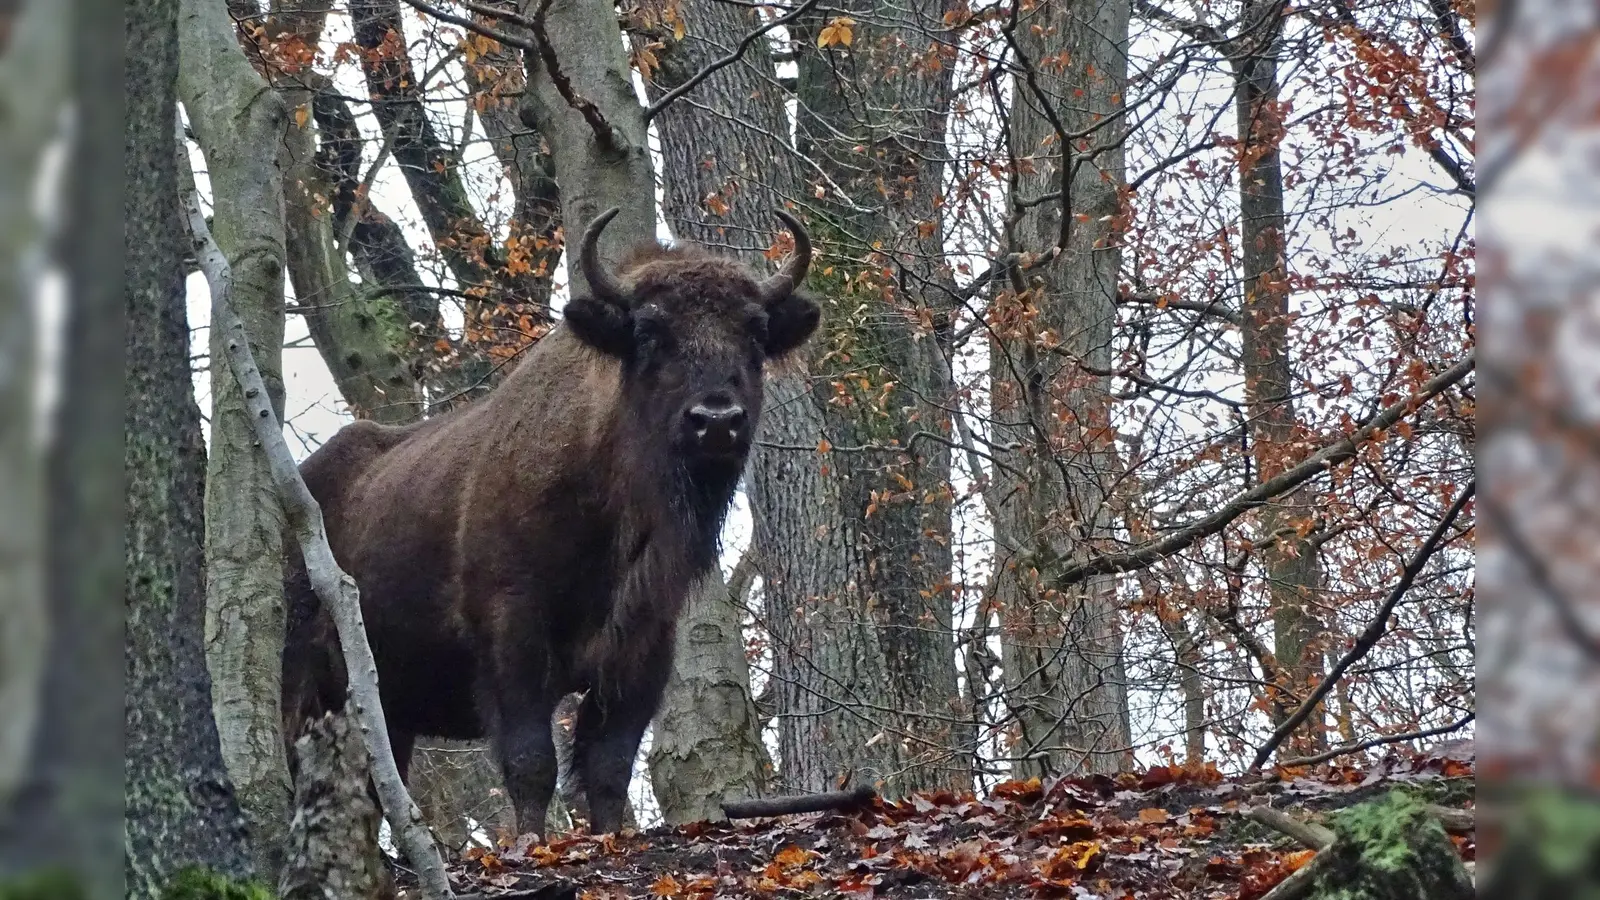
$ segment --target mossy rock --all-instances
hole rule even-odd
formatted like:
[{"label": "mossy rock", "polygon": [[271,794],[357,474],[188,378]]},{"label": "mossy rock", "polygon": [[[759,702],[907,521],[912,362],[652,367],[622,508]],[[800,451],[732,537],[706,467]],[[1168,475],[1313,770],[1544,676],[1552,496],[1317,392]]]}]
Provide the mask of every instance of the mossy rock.
[{"label": "mossy rock", "polygon": [[208,870],[197,868],[191,868],[178,872],[163,894],[163,900],[276,900],[276,893],[256,883],[240,883]]},{"label": "mossy rock", "polygon": [[1331,824],[1338,840],[1317,858],[1317,875],[1307,897],[1311,900],[1469,900],[1475,896],[1474,886],[1443,826],[1427,812],[1424,802],[1409,792],[1396,790],[1386,796],[1338,813]]}]

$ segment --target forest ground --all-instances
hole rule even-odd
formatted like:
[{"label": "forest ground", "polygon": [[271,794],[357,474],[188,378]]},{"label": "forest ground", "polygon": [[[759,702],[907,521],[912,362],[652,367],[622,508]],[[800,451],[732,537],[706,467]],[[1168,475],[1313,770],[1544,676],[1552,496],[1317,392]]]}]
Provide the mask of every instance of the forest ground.
[{"label": "forest ground", "polygon": [[[1245,815],[1252,806],[1269,805],[1307,821],[1399,788],[1415,790],[1429,802],[1456,808],[1471,806],[1476,781],[1469,749],[1421,758],[1389,759],[1365,769],[1345,766],[1273,772],[1251,779],[1223,778],[1212,768],[1158,767],[1143,774],[1004,783],[984,797],[926,794],[895,802],[877,800],[853,813],[816,814],[740,822],[708,823],[596,837],[580,833],[555,837],[546,845],[519,847],[503,841],[501,852],[471,851],[450,866],[458,892],[486,897],[534,897],[540,900],[721,897],[977,898],[1043,897],[1255,900],[1312,857],[1312,852]],[[1469,835],[1451,837],[1464,860],[1475,859],[1475,840]]]}]

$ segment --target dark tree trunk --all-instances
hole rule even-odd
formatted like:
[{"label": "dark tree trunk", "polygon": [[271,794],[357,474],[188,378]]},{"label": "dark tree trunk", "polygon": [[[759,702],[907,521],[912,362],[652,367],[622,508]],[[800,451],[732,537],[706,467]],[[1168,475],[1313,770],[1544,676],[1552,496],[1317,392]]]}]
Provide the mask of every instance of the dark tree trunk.
[{"label": "dark tree trunk", "polygon": [[[1005,450],[996,456],[1004,464],[990,488],[995,521],[997,587],[1007,698],[1016,726],[1017,775],[1118,771],[1128,765],[1129,725],[1115,579],[1104,575],[1063,591],[1051,587],[1053,572],[1105,550],[1114,534],[1110,493],[1118,468],[1110,425],[1110,380],[1097,373],[1110,369],[1120,262],[1121,186],[1125,183],[1123,93],[1126,84],[1129,4],[1123,0],[1084,4],[1053,0],[1035,5],[1014,27],[1018,65],[1033,71],[1014,75],[1009,150],[1020,167],[1013,188],[1018,198],[1040,196],[1063,188],[1062,166],[1070,167],[1066,199],[1022,209],[1010,236],[1016,250],[1039,254],[1059,245],[1059,256],[1014,278],[989,311],[999,339],[991,343],[992,427]],[[1064,157],[1057,124],[1073,137]]]},{"label": "dark tree trunk", "polygon": [[831,459],[843,486],[844,514],[860,524],[844,581],[857,586],[859,614],[873,621],[886,677],[873,704],[894,713],[874,716],[885,768],[881,775],[887,793],[970,786],[970,731],[958,725],[964,713],[958,692],[953,629],[951,480],[952,390],[949,338],[953,278],[944,260],[943,192],[946,125],[954,67],[939,51],[954,44],[942,14],[951,6],[942,0],[915,0],[888,8],[865,2],[847,3],[857,21],[851,44],[818,48],[820,29],[838,14],[832,9],[804,17],[797,27],[799,117],[796,144],[832,182],[825,190],[808,190],[826,223],[813,228],[835,272],[824,287],[825,331],[815,342],[826,387],[821,408],[830,440],[838,446],[872,445],[873,452],[838,454]]},{"label": "dark tree trunk", "polygon": [[[56,256],[67,265],[68,301],[63,327],[59,392],[40,486],[48,500],[43,523],[43,605],[49,625],[39,682],[24,678],[23,690],[36,692],[38,715],[33,727],[15,721],[27,749],[26,766],[0,829],[0,872],[11,874],[65,865],[94,898],[116,896],[123,879],[116,822],[121,808],[122,753],[107,736],[115,733],[123,701],[112,688],[118,681],[123,626],[115,604],[121,600],[121,439],[116,429],[123,401],[113,360],[120,354],[119,272],[74,264],[90,249],[113,253],[121,234],[114,210],[101,209],[120,149],[114,131],[79,129],[66,170],[76,174],[59,182],[66,218],[51,237],[59,241]],[[116,39],[122,23],[118,8],[99,0],[80,0],[77,10],[30,3],[14,27],[6,61],[45,119],[32,121],[37,142],[11,148],[16,154],[35,152],[60,133],[51,126],[71,77],[79,84],[80,121],[99,122],[120,113],[120,60],[95,50]],[[10,269],[12,297],[31,308],[36,284]],[[9,250],[36,249],[43,232],[12,230]],[[34,155],[8,174],[26,183],[38,175]],[[20,438],[31,443],[39,437],[33,429],[20,428]],[[23,126],[14,107],[8,110],[8,122]]]},{"label": "dark tree trunk", "polygon": [[[1289,349],[1287,230],[1280,145],[1285,135],[1277,62],[1282,30],[1282,5],[1274,0],[1252,0],[1246,3],[1234,74],[1235,107],[1241,151],[1240,183],[1240,256],[1243,280],[1241,347],[1256,474],[1260,482],[1276,476],[1301,452],[1295,446],[1295,417]],[[1273,707],[1279,722],[1321,678],[1321,650],[1313,643],[1319,629],[1315,608],[1319,572],[1317,547],[1298,530],[1315,512],[1305,500],[1291,497],[1266,505],[1260,514],[1262,534],[1257,540],[1267,575],[1274,628],[1274,652],[1284,684],[1275,687],[1292,700]],[[1319,709],[1285,746],[1291,755],[1312,755],[1326,748],[1323,706]]]},{"label": "dark tree trunk", "polygon": [[[719,70],[688,95],[664,108],[654,121],[661,137],[664,215],[675,237],[733,250],[754,267],[768,266],[762,255],[779,225],[772,211],[800,192],[796,160],[786,139],[789,129],[783,93],[774,81],[772,56],[765,41],[756,41],[740,62]],[[744,594],[713,576],[692,602],[679,627],[680,642],[673,681],[656,724],[650,764],[657,797],[667,821],[722,817],[720,802],[761,796],[771,774],[750,689],[743,634]],[[797,570],[786,561],[795,554],[821,552],[825,560],[842,560],[811,543],[815,534],[793,510],[767,502],[776,496],[767,488],[778,456],[799,462],[810,453],[757,448],[748,478],[757,531],[782,535],[767,540],[768,553],[749,552],[745,559],[766,578],[768,606],[787,607],[796,597],[818,593],[831,579],[783,578],[780,574]],[[685,38],[668,42],[651,93],[655,98],[689,79],[760,25],[753,11],[710,0],[690,0],[681,7],[687,24]],[[761,437],[773,443],[815,446],[819,432],[804,425],[805,406],[778,399],[805,390],[805,375],[797,364],[769,374]],[[785,655],[773,661],[779,681],[788,681],[804,667]],[[814,509],[837,509],[820,489],[808,498]],[[824,560],[817,573],[836,571]],[[793,746],[787,735],[779,743]]]},{"label": "dark tree trunk", "polygon": [[175,871],[197,864],[236,879],[251,875],[245,823],[223,767],[201,637],[204,614],[202,499],[204,450],[191,381],[182,253],[188,239],[180,217],[174,129],[177,64],[177,0],[137,0],[128,7],[125,239],[130,251],[126,264],[126,370],[129,401],[125,419],[126,535],[126,890],[129,897],[158,897]]}]

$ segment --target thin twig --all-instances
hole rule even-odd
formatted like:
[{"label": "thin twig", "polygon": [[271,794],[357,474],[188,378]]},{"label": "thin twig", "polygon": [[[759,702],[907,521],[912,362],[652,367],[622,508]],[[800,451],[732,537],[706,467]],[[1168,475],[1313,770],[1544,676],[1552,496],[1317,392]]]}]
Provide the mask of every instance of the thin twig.
[{"label": "thin twig", "polygon": [[1297,767],[1315,765],[1342,756],[1385,745],[1410,741],[1454,732],[1471,723],[1475,718],[1475,713],[1469,713],[1454,722],[1432,728],[1399,734],[1382,736],[1359,742],[1340,746],[1312,756],[1281,760],[1279,764],[1284,767]]},{"label": "thin twig", "polygon": [[1424,385],[1418,394],[1399,401],[1378,412],[1352,434],[1329,445],[1277,476],[1236,495],[1213,512],[1162,538],[1146,542],[1125,552],[1103,555],[1065,568],[1053,581],[1052,586],[1058,589],[1070,587],[1097,575],[1132,571],[1188,548],[1201,539],[1218,533],[1247,511],[1261,506],[1357,455],[1361,446],[1376,432],[1391,426],[1466,376],[1475,368],[1475,349]]},{"label": "thin twig", "polygon": [[491,38],[505,45],[532,53],[539,51],[534,42],[462,16],[456,15],[422,0],[404,0],[412,7],[442,21],[462,27]]},{"label": "thin twig", "polygon": [[1390,616],[1435,552],[1444,542],[1455,521],[1475,493],[1475,479],[1469,482],[1427,538],[1403,567],[1401,576],[1373,618],[1353,645],[1337,662],[1295,712],[1276,728],[1271,737],[1258,750],[1250,766],[1251,771],[1259,769],[1289,735],[1307,719],[1315,708],[1350,667],[1368,653],[1386,632]]},{"label": "thin twig", "polygon": [[776,27],[789,24],[818,4],[819,0],[805,0],[804,3],[745,36],[733,51],[705,66],[681,84],[664,94],[644,109],[643,116],[647,123],[665,108],[692,90],[717,71],[737,62],[757,40]]},{"label": "thin twig", "polygon": [[392,150],[396,139],[401,129],[397,127],[390,130],[385,136],[377,157],[361,183],[356,189],[354,202],[347,214],[341,230],[336,239],[335,249],[341,260],[348,251],[355,230],[369,203],[369,197],[376,178]]}]

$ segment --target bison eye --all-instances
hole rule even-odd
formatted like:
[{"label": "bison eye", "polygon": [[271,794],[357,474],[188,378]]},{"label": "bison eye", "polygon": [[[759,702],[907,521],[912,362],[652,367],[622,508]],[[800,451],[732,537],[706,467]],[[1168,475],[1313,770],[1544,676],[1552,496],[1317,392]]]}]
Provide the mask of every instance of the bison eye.
[{"label": "bison eye", "polygon": [[646,358],[668,351],[672,344],[672,337],[665,323],[653,316],[636,316],[634,326],[635,345],[640,356]]},{"label": "bison eye", "polygon": [[769,324],[767,315],[763,312],[758,312],[748,317],[746,324],[746,330],[749,336],[758,344],[764,346],[769,337]]}]

